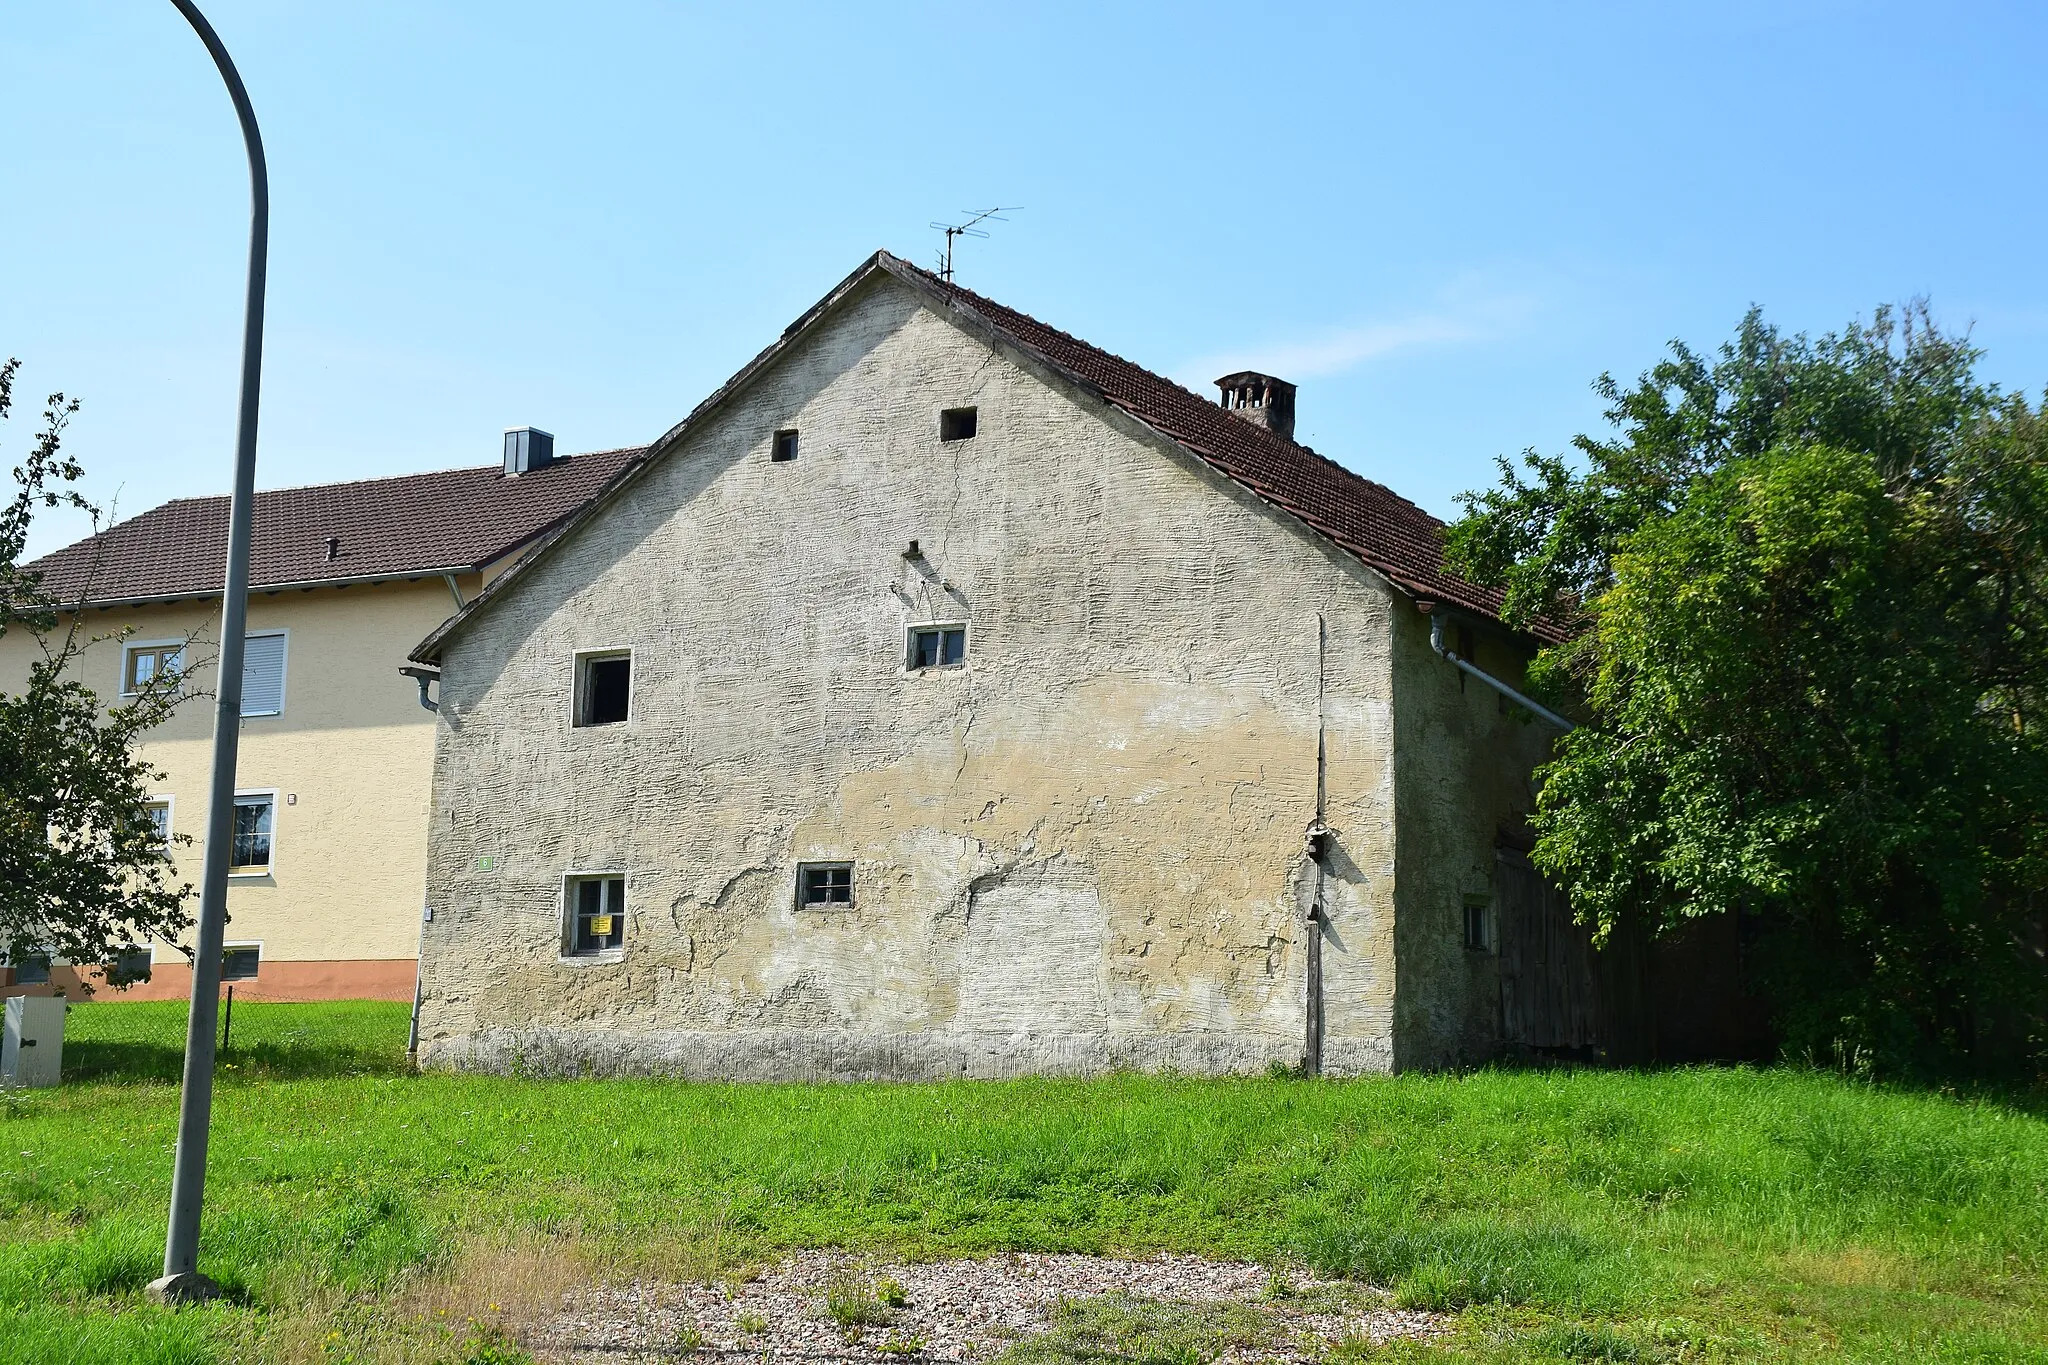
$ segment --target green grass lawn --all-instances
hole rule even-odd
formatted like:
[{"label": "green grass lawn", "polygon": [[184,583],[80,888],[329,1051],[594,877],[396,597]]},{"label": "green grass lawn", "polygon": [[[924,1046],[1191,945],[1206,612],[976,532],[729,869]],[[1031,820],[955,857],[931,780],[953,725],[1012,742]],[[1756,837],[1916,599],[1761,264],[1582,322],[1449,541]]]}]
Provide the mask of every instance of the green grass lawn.
[{"label": "green grass lawn", "polygon": [[487,1359],[492,1287],[710,1274],[796,1246],[846,1246],[888,1255],[947,1256],[1005,1249],[1196,1252],[1290,1264],[1388,1286],[1405,1302],[1459,1311],[1461,1329],[1450,1344],[1389,1350],[1389,1359],[1592,1360],[2048,1361],[2048,1119],[2035,1101],[1895,1091],[1799,1071],[1512,1072],[1331,1082],[1121,1076],[1094,1081],[778,1086],[406,1075],[402,1065],[404,1005],[239,1005],[218,1090],[202,1266],[230,1290],[224,1305],[169,1314],[139,1297],[161,1260],[184,1007],[98,1002],[71,1011],[65,1088],[0,1098],[0,1361]]}]

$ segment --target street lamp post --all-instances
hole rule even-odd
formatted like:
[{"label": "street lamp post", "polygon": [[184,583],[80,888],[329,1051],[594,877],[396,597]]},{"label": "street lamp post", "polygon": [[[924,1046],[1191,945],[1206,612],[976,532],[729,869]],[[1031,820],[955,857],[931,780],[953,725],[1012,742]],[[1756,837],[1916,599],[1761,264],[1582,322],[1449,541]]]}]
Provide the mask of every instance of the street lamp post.
[{"label": "street lamp post", "polygon": [[204,1193],[227,886],[233,844],[234,794],[240,721],[252,503],[255,468],[268,236],[267,171],[258,124],[237,69],[213,28],[191,0],[171,0],[205,44],[229,90],[245,140],[251,175],[251,225],[236,462],[231,501],[216,694],[212,769],[201,883],[201,897],[164,1273],[148,1287],[153,1297],[172,1304],[215,1297],[219,1288],[197,1269],[198,1237]]}]

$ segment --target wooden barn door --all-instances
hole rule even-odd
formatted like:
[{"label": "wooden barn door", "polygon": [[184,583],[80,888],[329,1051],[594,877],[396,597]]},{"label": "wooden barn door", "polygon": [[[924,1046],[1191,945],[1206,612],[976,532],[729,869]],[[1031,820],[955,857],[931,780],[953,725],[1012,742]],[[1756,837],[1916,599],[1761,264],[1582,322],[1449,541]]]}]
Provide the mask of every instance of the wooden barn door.
[{"label": "wooden barn door", "polygon": [[1564,897],[1548,884],[1519,852],[1504,847],[1497,850],[1497,893],[1500,979],[1504,1035],[1508,1042],[1530,1048],[1584,1048],[1599,1044],[1599,998],[1595,990],[1593,952],[1589,930],[1575,923]]}]

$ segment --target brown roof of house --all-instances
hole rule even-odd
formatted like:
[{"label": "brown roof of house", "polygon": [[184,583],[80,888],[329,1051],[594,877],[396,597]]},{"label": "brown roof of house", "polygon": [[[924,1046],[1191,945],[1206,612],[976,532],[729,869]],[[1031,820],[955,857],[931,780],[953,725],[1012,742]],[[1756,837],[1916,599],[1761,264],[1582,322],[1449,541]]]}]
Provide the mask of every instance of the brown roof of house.
[{"label": "brown roof of house", "polygon": [[[600,495],[549,533],[557,539],[586,516],[594,515],[639,472],[675,446],[698,422],[744,387],[791,344],[878,270],[898,278],[968,325],[989,331],[1173,442],[1348,552],[1420,600],[1446,603],[1499,620],[1501,594],[1449,573],[1444,564],[1444,523],[1384,486],[1350,471],[1306,447],[1253,424],[1153,372],[940,278],[884,251],[878,251],[788,328],[771,344],[653,444]],[[437,663],[442,643],[542,556],[538,552],[504,575],[422,641],[410,657],[421,663]],[[1538,621],[1529,628],[1544,639],[1562,639],[1563,632],[1549,621]]]},{"label": "brown roof of house", "polygon": [[[582,454],[512,479],[498,465],[257,492],[252,513],[251,585],[254,589],[480,569],[566,520],[645,449],[636,447]],[[219,593],[224,580],[229,499],[224,496],[170,501],[28,565],[60,601],[124,602]],[[328,537],[339,538],[339,558],[328,560]]]}]

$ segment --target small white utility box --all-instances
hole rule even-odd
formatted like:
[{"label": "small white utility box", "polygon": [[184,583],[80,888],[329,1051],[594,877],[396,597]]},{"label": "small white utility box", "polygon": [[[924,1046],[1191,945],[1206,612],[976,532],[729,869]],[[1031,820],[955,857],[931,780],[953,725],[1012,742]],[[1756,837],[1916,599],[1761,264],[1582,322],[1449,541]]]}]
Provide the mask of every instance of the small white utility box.
[{"label": "small white utility box", "polygon": [[16,997],[5,1000],[4,1037],[0,1037],[0,1084],[12,1087],[55,1087],[60,1081],[66,1001],[58,997]]}]

